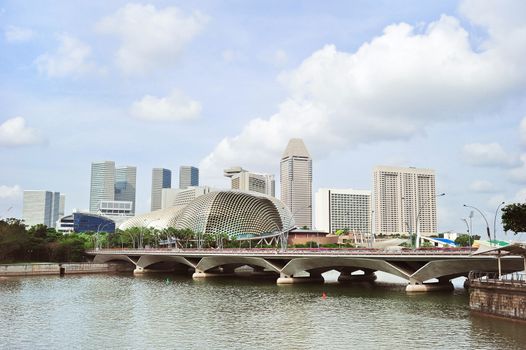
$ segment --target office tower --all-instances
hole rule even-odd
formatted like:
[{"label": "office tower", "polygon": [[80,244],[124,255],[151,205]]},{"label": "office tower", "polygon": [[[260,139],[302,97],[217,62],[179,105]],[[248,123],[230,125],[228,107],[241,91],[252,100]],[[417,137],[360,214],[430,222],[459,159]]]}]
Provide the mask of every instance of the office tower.
[{"label": "office tower", "polygon": [[162,206],[162,189],[171,188],[171,179],[172,175],[170,170],[162,168],[154,168],[152,171],[152,177],[151,200],[151,211],[159,210]]},{"label": "office tower", "polygon": [[316,229],[334,234],[338,230],[348,230],[353,233],[371,234],[371,191],[367,190],[341,189],[333,189],[321,188],[316,192],[315,199],[316,207],[315,211],[316,215]]},{"label": "office tower", "polygon": [[418,220],[421,234],[426,235],[436,234],[437,230],[436,207],[435,174],[433,170],[424,169],[383,166],[376,166],[373,171],[374,201],[374,225],[376,234],[416,234],[417,216],[421,213]]},{"label": "office tower", "polygon": [[252,191],[272,196],[275,196],[275,184],[274,175],[254,173],[243,169],[240,167],[232,167],[224,170],[224,176],[231,179],[231,189],[243,190],[244,191]]},{"label": "office tower", "polygon": [[297,226],[312,228],[312,160],[308,152],[302,139],[292,138],[289,142],[282,156],[280,164],[280,172],[281,200],[288,206],[292,213]]},{"label": "office tower", "polygon": [[54,227],[59,217],[60,194],[59,192],[55,192],[40,190],[25,190],[23,194],[23,219],[26,225],[31,226],[39,224],[45,225],[48,227]]},{"label": "office tower", "polygon": [[114,201],[127,201],[133,203],[132,210],[132,214],[136,213],[135,212],[136,194],[136,176],[137,168],[134,166],[125,166],[121,167],[117,167],[115,170],[115,192]]},{"label": "office tower", "polygon": [[93,162],[91,166],[91,177],[90,200],[90,213],[96,214],[99,209],[100,202],[102,201],[115,200],[115,163],[112,161],[105,161],[103,162]]},{"label": "office tower", "polygon": [[191,166],[181,166],[179,172],[179,188],[181,189],[185,189],[190,186],[199,186],[199,169],[195,167]]},{"label": "office tower", "polygon": [[64,194],[61,194],[60,196],[59,213],[58,212],[59,217],[61,217],[65,215],[65,199],[66,199]]}]

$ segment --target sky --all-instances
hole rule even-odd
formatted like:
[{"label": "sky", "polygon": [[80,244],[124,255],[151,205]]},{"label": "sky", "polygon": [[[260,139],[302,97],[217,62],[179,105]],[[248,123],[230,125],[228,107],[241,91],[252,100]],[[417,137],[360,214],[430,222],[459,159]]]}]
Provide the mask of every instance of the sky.
[{"label": "sky", "polygon": [[[88,208],[91,161],[114,160],[117,165],[137,165],[137,212],[149,211],[152,167],[173,169],[173,186],[177,186],[179,165],[199,166],[202,184],[227,189],[228,183],[221,170],[238,165],[255,172],[279,174],[279,159],[290,137],[302,137],[313,158],[313,192],[325,187],[372,189],[372,168],[377,165],[414,166],[436,170],[437,193],[446,192],[437,202],[439,231],[466,231],[462,219],[470,214],[463,204],[475,206],[485,213],[492,229],[496,208],[501,203],[526,202],[526,2],[522,1],[231,1],[46,1],[0,1],[0,217],[22,216],[22,190],[39,189],[66,193],[66,211]],[[473,219],[473,232],[481,235],[486,225],[477,212]],[[497,219],[498,236],[503,231]]]}]

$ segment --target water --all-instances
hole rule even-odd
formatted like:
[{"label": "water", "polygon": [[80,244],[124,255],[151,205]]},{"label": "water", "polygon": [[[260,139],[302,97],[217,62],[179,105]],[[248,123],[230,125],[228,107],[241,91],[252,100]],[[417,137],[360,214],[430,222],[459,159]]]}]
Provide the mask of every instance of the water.
[{"label": "water", "polygon": [[[468,294],[462,290],[447,293],[405,294],[402,285],[384,285],[380,287],[354,287],[335,284],[277,286],[273,280],[221,279],[193,280],[187,277],[171,275],[153,275],[138,277],[131,275],[86,275],[82,276],[53,277],[49,276],[0,279],[0,349],[156,349],[160,348],[191,349],[401,349],[409,347],[419,349],[520,349],[526,346],[526,326],[521,323],[472,315],[468,307]],[[385,280],[385,275],[378,273],[381,280]],[[321,298],[324,291],[327,299]]]}]

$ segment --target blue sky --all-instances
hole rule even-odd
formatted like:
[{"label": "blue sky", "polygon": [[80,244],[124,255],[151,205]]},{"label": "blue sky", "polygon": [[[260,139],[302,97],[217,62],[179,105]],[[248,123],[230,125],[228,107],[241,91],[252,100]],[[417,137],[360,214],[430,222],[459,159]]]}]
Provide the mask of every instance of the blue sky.
[{"label": "blue sky", "polygon": [[[495,209],[501,201],[514,202],[526,200],[526,67],[523,63],[526,52],[526,4],[521,1],[333,1],[329,2],[263,1],[157,1],[138,3],[122,1],[0,1],[0,216],[21,214],[23,189],[46,189],[66,193],[67,210],[88,208],[90,163],[96,160],[114,160],[117,164],[138,166],[137,210],[149,210],[151,167],[168,167],[176,172],[180,165],[200,166],[203,184],[227,188],[222,168],[238,165],[253,171],[278,173],[279,157],[290,137],[303,137],[314,158],[314,191],[321,187],[371,189],[372,167],[382,164],[433,168],[437,175],[437,190],[448,194],[439,200],[439,231],[465,229],[460,219],[470,213],[462,207],[463,202],[484,209],[492,223]],[[481,217],[474,217],[475,232],[483,230]]]}]

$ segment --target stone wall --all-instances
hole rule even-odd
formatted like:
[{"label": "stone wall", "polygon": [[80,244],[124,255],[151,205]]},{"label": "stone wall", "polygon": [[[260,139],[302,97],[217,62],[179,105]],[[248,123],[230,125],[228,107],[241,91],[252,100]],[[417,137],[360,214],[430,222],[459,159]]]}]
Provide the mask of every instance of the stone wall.
[{"label": "stone wall", "polygon": [[504,281],[481,282],[476,280],[470,281],[470,308],[475,311],[508,318],[526,320],[526,284],[522,283],[511,283]]},{"label": "stone wall", "polygon": [[88,273],[107,273],[133,270],[134,269],[122,264],[116,264],[104,263],[100,264],[86,263],[65,263],[61,264],[55,263],[27,263],[23,264],[0,264],[0,276],[20,276],[43,275],[77,274]]}]

